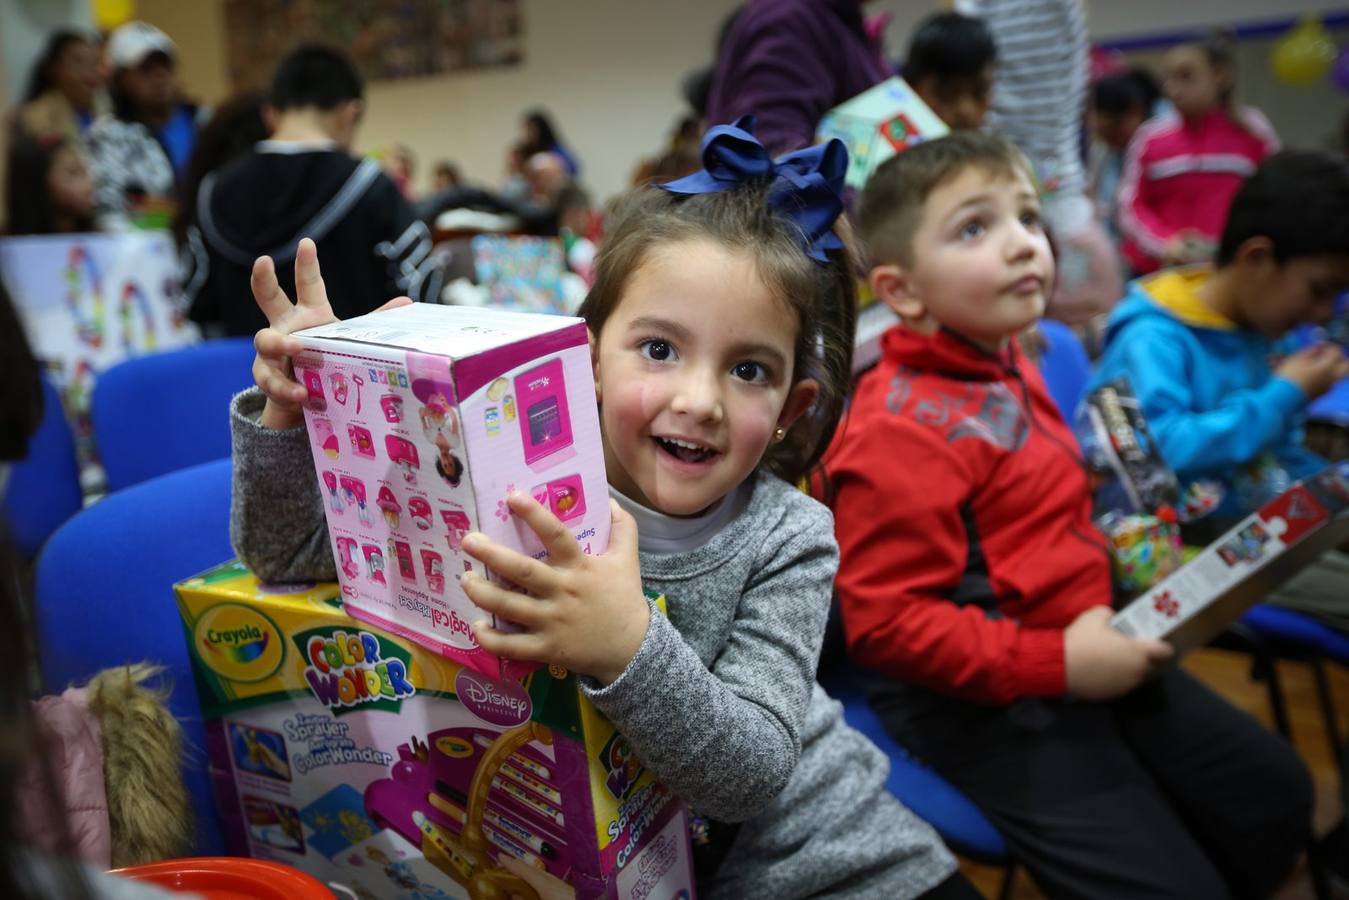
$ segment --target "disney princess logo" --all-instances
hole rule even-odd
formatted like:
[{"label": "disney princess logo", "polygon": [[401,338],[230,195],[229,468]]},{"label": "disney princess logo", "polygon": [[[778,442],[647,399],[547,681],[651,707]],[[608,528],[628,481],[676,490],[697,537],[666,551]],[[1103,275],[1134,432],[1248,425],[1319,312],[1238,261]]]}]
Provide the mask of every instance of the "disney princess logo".
[{"label": "disney princess logo", "polygon": [[487,723],[505,728],[513,727],[529,720],[532,714],[532,703],[529,695],[520,684],[512,681],[495,682],[472,670],[464,668],[456,675],[455,692],[459,700],[470,713]]},{"label": "disney princess logo", "polygon": [[344,630],[318,629],[293,636],[308,663],[303,675],[313,695],[337,716],[363,706],[398,712],[403,701],[417,692],[409,677],[408,668],[410,657],[407,651],[390,641],[383,642],[371,632],[348,633]]}]

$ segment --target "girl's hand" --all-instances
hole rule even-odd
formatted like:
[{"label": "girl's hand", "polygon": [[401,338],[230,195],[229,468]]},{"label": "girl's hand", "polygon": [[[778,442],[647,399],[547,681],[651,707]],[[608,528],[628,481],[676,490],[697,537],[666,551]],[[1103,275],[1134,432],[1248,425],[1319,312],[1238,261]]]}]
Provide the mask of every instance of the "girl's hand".
[{"label": "girl's hand", "polygon": [[635,520],[611,500],[611,539],[606,553],[596,557],[583,553],[568,527],[530,496],[517,492],[508,497],[508,507],[537,534],[551,558],[544,563],[490,540],[482,533],[471,533],[462,540],[464,551],[522,590],[514,592],[468,572],[460,580],[475,605],[522,627],[519,633],[500,632],[483,620],[474,623],[475,636],[483,650],[507,658],[557,664],[590,676],[607,686],[621,674],[640,648],[651,618],[641,583]]},{"label": "girl's hand", "polygon": [[[290,336],[293,332],[336,321],[321,274],[315,244],[310,238],[300,240],[295,263],[295,277],[298,303],[293,304],[279,286],[273,260],[265,256],[256,259],[252,272],[251,287],[256,302],[268,319],[269,326],[256,333],[254,342],[257,353],[252,370],[254,380],[268,398],[260,420],[263,427],[277,429],[293,428],[302,421],[301,405],[307,397],[307,389],[294,380],[291,359],[302,350],[299,340]],[[380,311],[412,303],[409,297],[399,297],[383,305]]]}]

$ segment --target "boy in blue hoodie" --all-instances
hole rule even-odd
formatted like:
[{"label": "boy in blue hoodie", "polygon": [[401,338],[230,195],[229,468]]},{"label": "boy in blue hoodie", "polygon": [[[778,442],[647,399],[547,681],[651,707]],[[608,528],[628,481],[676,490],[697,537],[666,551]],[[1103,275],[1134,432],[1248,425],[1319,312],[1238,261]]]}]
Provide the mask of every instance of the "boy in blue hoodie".
[{"label": "boy in blue hoodie", "polygon": [[[1318,152],[1287,151],[1267,159],[1234,197],[1214,264],[1166,271],[1137,280],[1109,318],[1105,348],[1093,385],[1127,375],[1163,456],[1184,484],[1201,478],[1221,481],[1227,492],[1215,515],[1215,525],[1229,524],[1283,490],[1288,484],[1326,466],[1326,461],[1302,446],[1305,406],[1349,374],[1349,359],[1337,344],[1317,343],[1272,362],[1285,336],[1300,323],[1328,323],[1338,296],[1349,287],[1349,165],[1341,158]],[[1340,611],[1333,616],[1349,624],[1349,557],[1332,553],[1317,567],[1287,585],[1277,600],[1321,612],[1324,603],[1298,603],[1291,595],[1326,594]]]}]

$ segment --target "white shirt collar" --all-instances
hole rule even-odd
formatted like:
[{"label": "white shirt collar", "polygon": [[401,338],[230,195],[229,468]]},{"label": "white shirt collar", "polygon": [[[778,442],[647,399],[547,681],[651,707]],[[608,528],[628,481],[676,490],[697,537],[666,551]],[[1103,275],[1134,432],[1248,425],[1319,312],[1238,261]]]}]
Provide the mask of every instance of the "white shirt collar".
[{"label": "white shirt collar", "polygon": [[752,479],[748,479],[730,493],[696,516],[680,517],[667,515],[640,504],[609,486],[610,496],[635,519],[638,527],[639,552],[664,555],[689,552],[700,548],[710,541],[733,519],[743,511],[749,500]]}]

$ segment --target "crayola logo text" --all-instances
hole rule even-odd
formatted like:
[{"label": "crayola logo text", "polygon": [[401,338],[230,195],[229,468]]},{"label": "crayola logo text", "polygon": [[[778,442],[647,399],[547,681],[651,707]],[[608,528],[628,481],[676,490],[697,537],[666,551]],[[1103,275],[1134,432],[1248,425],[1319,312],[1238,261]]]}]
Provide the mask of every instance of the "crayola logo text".
[{"label": "crayola logo text", "polygon": [[327,634],[311,634],[306,637],[304,648],[308,663],[304,675],[314,696],[329,708],[350,708],[373,702],[398,702],[415,694],[415,688],[409,680],[406,661],[385,652],[378,637],[366,631],[353,634],[338,630]]},{"label": "crayola logo text", "polygon": [[213,644],[226,644],[241,645],[249,643],[266,641],[266,639],[262,631],[255,626],[246,626],[241,628],[227,629],[207,629],[207,641]]},{"label": "crayola logo text", "polygon": [[259,611],[239,604],[224,603],[208,609],[194,625],[194,639],[198,659],[216,674],[228,680],[245,683],[257,683],[277,672],[284,656],[283,640],[275,624]]}]

